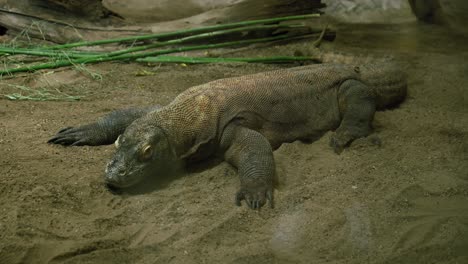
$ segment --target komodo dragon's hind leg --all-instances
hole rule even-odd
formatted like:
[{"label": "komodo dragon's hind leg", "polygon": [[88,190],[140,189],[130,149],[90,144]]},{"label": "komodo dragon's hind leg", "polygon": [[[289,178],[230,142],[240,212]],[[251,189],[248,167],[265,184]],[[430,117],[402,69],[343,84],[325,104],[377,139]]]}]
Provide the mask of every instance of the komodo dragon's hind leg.
[{"label": "komodo dragon's hind leg", "polygon": [[76,127],[69,127],[62,129],[53,137],[48,142],[48,143],[74,146],[89,145],[93,146],[111,144],[118,138],[133,121],[153,110],[160,108],[160,105],[142,108],[132,108],[114,111],[102,117],[96,122]]},{"label": "komodo dragon's hind leg", "polygon": [[370,89],[366,85],[359,81],[355,80],[348,80],[341,85],[339,89],[338,99],[342,120],[340,125],[332,136],[331,138],[330,145],[334,150],[338,154],[355,139],[368,136],[372,130],[371,125],[376,108],[375,100]]},{"label": "komodo dragon's hind leg", "polygon": [[241,184],[240,189],[236,195],[236,203],[239,207],[244,199],[248,206],[253,209],[258,209],[264,205],[268,200],[273,208],[273,179],[275,171],[275,166],[272,149],[268,141],[263,135],[256,131],[231,123],[224,131],[221,140],[221,148],[225,151],[224,156],[225,160],[238,169]]}]

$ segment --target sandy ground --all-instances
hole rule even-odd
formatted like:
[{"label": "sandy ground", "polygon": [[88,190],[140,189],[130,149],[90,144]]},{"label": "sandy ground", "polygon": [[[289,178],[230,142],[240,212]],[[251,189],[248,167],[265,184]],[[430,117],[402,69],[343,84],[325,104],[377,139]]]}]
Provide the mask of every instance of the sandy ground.
[{"label": "sandy ground", "polygon": [[[209,164],[190,169],[180,177],[162,182],[141,193],[111,194],[103,185],[104,166],[114,151],[114,146],[90,147],[65,147],[45,144],[47,140],[62,127],[90,122],[111,110],[136,105],[165,104],[188,87],[219,78],[235,76],[289,66],[283,65],[165,66],[150,68],[144,65],[110,63],[91,66],[89,70],[102,74],[102,80],[93,80],[87,75],[71,70],[58,72],[57,76],[78,81],[61,87],[67,92],[86,96],[81,102],[15,102],[0,98],[0,263],[333,263],[468,263],[468,66],[468,41],[441,27],[411,23],[397,25],[338,25],[338,37],[335,42],[325,44],[323,49],[349,52],[353,54],[394,55],[409,74],[409,94],[407,100],[397,109],[376,113],[375,132],[382,140],[382,147],[376,147],[360,139],[340,155],[334,154],[328,147],[329,134],[311,144],[296,143],[285,144],[275,152],[278,174],[275,208],[256,211],[234,205],[234,195],[239,185],[236,173],[227,163]],[[308,52],[310,41],[245,52],[260,55],[275,54],[292,55],[294,51]],[[136,77],[134,73],[142,70],[153,71],[154,75]],[[28,84],[30,77],[21,81]]]}]

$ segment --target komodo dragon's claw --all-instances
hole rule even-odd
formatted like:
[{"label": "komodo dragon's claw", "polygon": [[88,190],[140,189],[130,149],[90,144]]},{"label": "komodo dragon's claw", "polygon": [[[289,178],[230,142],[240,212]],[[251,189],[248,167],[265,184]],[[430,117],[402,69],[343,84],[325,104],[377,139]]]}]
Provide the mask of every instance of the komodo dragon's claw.
[{"label": "komodo dragon's claw", "polygon": [[81,129],[81,127],[69,127],[62,129],[53,137],[47,141],[47,143],[54,144],[67,145],[74,146],[87,145],[91,143],[89,139],[87,138],[86,134],[86,130]]},{"label": "komodo dragon's claw", "polygon": [[[335,132],[330,139],[330,143],[329,144],[333,149],[336,154],[341,154],[345,148],[345,147],[349,146],[354,139],[355,138],[345,135],[341,135],[336,133]],[[371,136],[365,137],[364,136],[365,141],[372,145],[380,147],[382,144],[381,140],[378,136],[374,135]]]},{"label": "komodo dragon's claw", "polygon": [[343,151],[345,147],[345,143],[344,145],[334,134],[330,139],[329,145],[333,148],[334,152],[337,154],[341,154]]},{"label": "komodo dragon's claw", "polygon": [[60,130],[59,130],[57,134],[58,134],[62,133],[71,129],[72,129],[74,128],[70,126],[65,128],[64,128]]},{"label": "komodo dragon's claw", "polygon": [[241,206],[241,200],[245,200],[247,205],[252,209],[259,209],[268,202],[270,206],[270,208],[274,208],[273,201],[273,193],[270,187],[269,189],[265,191],[263,190],[259,191],[253,190],[246,190],[246,188],[242,188],[241,190],[237,192],[235,199],[235,202],[237,206]]}]

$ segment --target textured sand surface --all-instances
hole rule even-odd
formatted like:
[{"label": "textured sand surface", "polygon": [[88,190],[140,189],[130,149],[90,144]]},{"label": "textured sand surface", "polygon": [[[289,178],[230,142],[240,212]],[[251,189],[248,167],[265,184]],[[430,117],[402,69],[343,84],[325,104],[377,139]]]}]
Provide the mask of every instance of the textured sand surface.
[{"label": "textured sand surface", "polygon": [[[278,174],[275,209],[264,208],[258,212],[234,205],[234,195],[238,186],[238,179],[234,170],[224,162],[211,162],[190,169],[179,178],[162,180],[139,193],[112,194],[103,187],[104,166],[114,151],[114,146],[65,148],[44,143],[60,128],[89,122],[111,110],[134,105],[165,104],[188,87],[219,78],[235,76],[289,66],[261,65],[182,66],[174,65],[151,68],[133,64],[102,64],[88,68],[103,75],[102,81],[96,81],[84,76],[70,76],[68,71],[56,73],[57,78],[77,78],[76,82],[65,86],[67,92],[87,95],[81,102],[14,102],[0,98],[0,263],[468,263],[468,58],[468,41],[439,27],[410,23],[401,25],[339,26],[337,41],[324,45],[323,49],[345,51],[354,54],[395,55],[409,75],[409,95],[406,101],[396,109],[377,113],[374,124],[376,133],[382,140],[382,147],[373,146],[365,140],[358,140],[340,155],[335,155],[328,147],[329,134],[311,144],[295,143],[285,144],[275,152]],[[259,51],[246,51],[243,55],[291,55],[298,50],[307,55],[310,41],[281,45]],[[154,75],[135,77],[135,71],[154,70]],[[9,92],[2,84],[2,93]]]}]

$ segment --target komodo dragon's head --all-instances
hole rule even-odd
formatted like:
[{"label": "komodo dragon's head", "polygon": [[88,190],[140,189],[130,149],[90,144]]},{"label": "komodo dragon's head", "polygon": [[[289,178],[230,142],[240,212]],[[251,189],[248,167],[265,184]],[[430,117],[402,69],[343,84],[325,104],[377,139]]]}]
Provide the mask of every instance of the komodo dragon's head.
[{"label": "komodo dragon's head", "polygon": [[117,150],[111,160],[107,165],[105,172],[106,172],[105,180],[107,185],[114,188],[122,188],[129,187],[138,183],[145,178],[151,175],[163,173],[168,164],[174,164],[175,158],[175,154],[166,135],[162,129],[137,120],[127,128],[123,134],[119,136],[115,143]]}]

